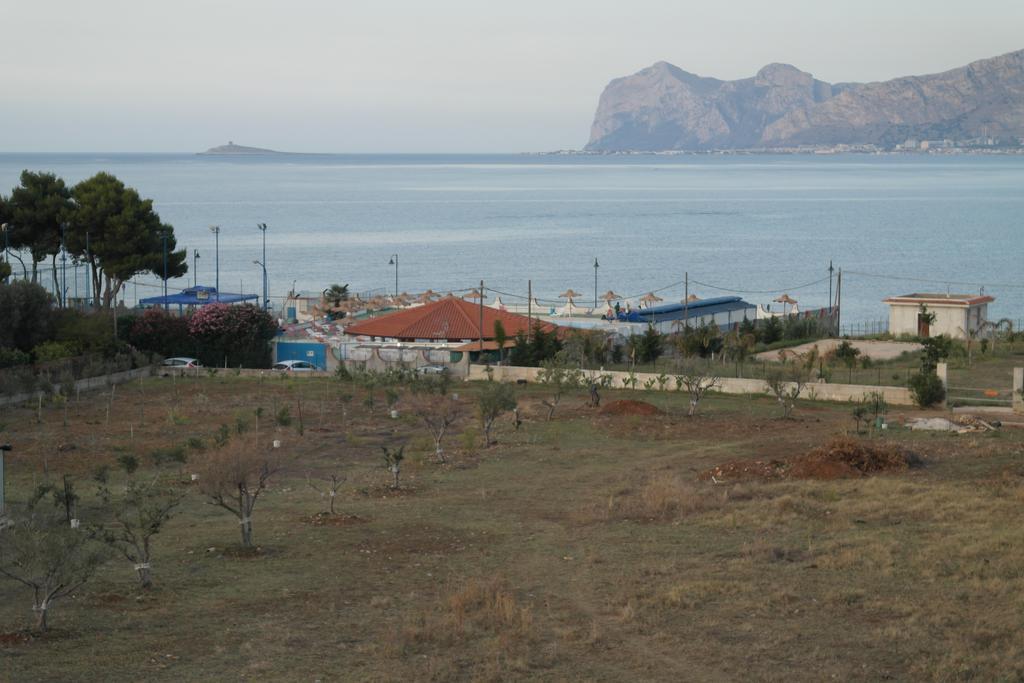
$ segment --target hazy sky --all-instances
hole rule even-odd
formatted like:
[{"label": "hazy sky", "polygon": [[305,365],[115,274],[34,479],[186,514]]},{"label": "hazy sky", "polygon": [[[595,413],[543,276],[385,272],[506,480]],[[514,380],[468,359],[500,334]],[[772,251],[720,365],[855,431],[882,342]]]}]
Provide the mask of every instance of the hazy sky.
[{"label": "hazy sky", "polygon": [[1019,0],[835,0],[715,1],[653,0],[406,0],[237,0],[89,0],[0,0],[0,151],[196,151],[226,141],[293,151],[379,152],[431,152],[536,151],[583,146],[599,95],[606,82],[662,59],[699,74],[727,78],[748,77],[768,61],[790,62],[829,82],[879,80],[902,75],[935,72],[1024,47],[1024,3]]}]

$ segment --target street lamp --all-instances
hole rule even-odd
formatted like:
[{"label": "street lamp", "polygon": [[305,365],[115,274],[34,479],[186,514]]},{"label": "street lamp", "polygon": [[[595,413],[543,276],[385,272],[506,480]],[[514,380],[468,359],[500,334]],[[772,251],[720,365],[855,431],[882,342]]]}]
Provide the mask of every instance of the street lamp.
[{"label": "street lamp", "polygon": [[215,234],[215,281],[216,301],[219,301],[219,240],[220,226],[210,226],[210,230]]},{"label": "street lamp", "polygon": [[258,260],[254,260],[253,263],[257,265],[261,266],[263,275],[264,304],[264,310],[269,310],[269,301],[267,293],[268,291],[268,278],[265,263]]},{"label": "street lamp", "polygon": [[61,289],[59,299],[60,308],[66,308],[66,295],[67,291],[66,280],[66,268],[67,254],[65,246],[65,242],[66,224],[62,223],[60,227],[61,231],[61,242],[60,246],[61,252]]},{"label": "street lamp", "polygon": [[263,292],[264,310],[269,310],[268,281],[266,267],[266,239],[267,223],[261,223],[256,225],[262,234],[263,251],[262,262],[257,262],[263,269]]},{"label": "street lamp", "polygon": [[198,280],[197,261],[200,256],[198,249],[194,249],[193,262],[193,271],[194,287],[198,287]]},{"label": "street lamp", "polygon": [[598,304],[598,271],[599,265],[598,260],[595,256],[593,265],[594,269],[594,308],[596,311]]},{"label": "street lamp", "polygon": [[2,231],[4,235],[5,240],[4,253],[4,263],[10,266],[9,247],[9,223],[2,223],[0,226],[0,231]]},{"label": "street lamp", "polygon": [[[160,236],[162,240],[163,254],[163,295],[165,312],[169,311],[169,305],[167,299],[168,260],[167,259],[167,248],[168,230],[160,230]],[[136,303],[138,300],[137,295],[136,297]]]},{"label": "street lamp", "polygon": [[389,261],[389,265],[393,265],[395,268],[395,296],[398,297],[398,278],[399,258],[397,253],[392,255],[391,259]]}]

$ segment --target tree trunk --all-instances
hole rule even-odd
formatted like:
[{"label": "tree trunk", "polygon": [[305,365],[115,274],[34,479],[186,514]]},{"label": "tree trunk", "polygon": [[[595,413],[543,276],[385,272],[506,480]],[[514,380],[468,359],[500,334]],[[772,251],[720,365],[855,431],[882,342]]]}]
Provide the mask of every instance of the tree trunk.
[{"label": "tree trunk", "polygon": [[687,416],[692,417],[695,413],[698,403],[699,402],[691,397],[689,404],[689,408]]},{"label": "tree trunk", "polygon": [[253,548],[253,540],[252,523],[250,517],[242,517],[240,525],[243,548]]},{"label": "tree trunk", "polygon": [[152,587],[151,571],[148,562],[136,565],[136,571],[140,584],[143,589],[148,589]]},{"label": "tree trunk", "polygon": [[437,459],[439,463],[445,463],[446,461],[441,444],[441,438],[435,438],[435,452]]},{"label": "tree trunk", "polygon": [[393,482],[391,488],[394,489],[398,489],[399,487],[400,468],[396,465],[394,465],[390,468],[393,476]]},{"label": "tree trunk", "polygon": [[47,616],[48,604],[44,600],[41,604],[33,606],[36,613],[36,630],[40,632],[46,632],[48,627]]}]

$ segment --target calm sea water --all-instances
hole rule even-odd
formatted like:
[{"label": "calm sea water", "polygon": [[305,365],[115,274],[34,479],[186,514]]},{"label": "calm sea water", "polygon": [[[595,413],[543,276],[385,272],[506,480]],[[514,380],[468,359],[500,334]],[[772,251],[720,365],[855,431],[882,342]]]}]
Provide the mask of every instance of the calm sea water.
[{"label": "calm sea water", "polygon": [[[261,286],[259,221],[268,223],[267,242],[271,295],[280,296],[293,287],[318,290],[334,282],[349,283],[353,290],[393,289],[395,272],[389,257],[399,255],[399,288],[406,291],[467,289],[484,280],[488,287],[525,296],[529,278],[538,297],[551,299],[571,287],[593,299],[595,257],[599,260],[598,288],[632,296],[656,289],[668,301],[683,297],[682,279],[689,272],[692,292],[704,298],[737,290],[753,303],[767,303],[784,290],[806,307],[827,305],[829,260],[843,269],[843,321],[880,320],[887,315],[884,296],[919,291],[985,292],[996,297],[993,316],[1024,317],[1024,281],[1019,278],[1024,246],[1024,157],[766,156],[617,157],[390,155],[328,155],[218,158],[191,155],[0,154],[0,192],[14,186],[22,169],[55,171],[71,184],[100,171],[110,171],[154,201],[163,219],[174,226],[180,245],[199,250],[199,283],[214,284],[214,238],[207,226],[220,225],[220,278],[222,291],[258,292]],[[155,294],[154,277],[128,289],[128,298]],[[172,286],[191,285],[192,273]]]}]

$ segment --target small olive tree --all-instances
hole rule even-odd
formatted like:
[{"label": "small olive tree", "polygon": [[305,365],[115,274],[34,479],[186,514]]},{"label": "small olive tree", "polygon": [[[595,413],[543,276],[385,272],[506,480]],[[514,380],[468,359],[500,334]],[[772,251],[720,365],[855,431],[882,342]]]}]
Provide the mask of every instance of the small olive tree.
[{"label": "small olive tree", "polygon": [[503,414],[516,408],[517,404],[514,388],[510,384],[499,382],[487,381],[482,384],[478,396],[478,411],[484,434],[484,444],[486,448],[494,443],[491,437],[491,431],[496,420]]},{"label": "small olive tree", "polygon": [[416,401],[413,410],[430,432],[435,444],[435,453],[438,463],[446,463],[442,442],[449,429],[462,415],[462,404],[452,398],[446,397],[425,396]]},{"label": "small olive tree", "polygon": [[396,490],[400,488],[400,481],[401,463],[404,459],[404,445],[395,450],[384,446],[380,446],[384,456],[385,466],[390,472],[392,476],[392,483],[390,488]]},{"label": "small olive tree", "polygon": [[538,381],[548,387],[552,392],[550,398],[542,400],[542,404],[548,409],[547,420],[551,420],[556,408],[565,392],[579,388],[583,383],[585,374],[578,368],[568,367],[561,358],[557,357],[542,362],[540,370],[537,375]]},{"label": "small olive tree", "polygon": [[0,575],[31,589],[33,596],[32,609],[35,614],[35,628],[39,631],[47,631],[49,610],[54,602],[75,592],[87,581],[107,558],[104,548],[92,540],[90,535],[81,530],[70,528],[61,517],[35,510],[27,517],[16,521],[0,533]]},{"label": "small olive tree", "polygon": [[238,518],[243,548],[254,547],[253,537],[252,514],[259,497],[268,487],[270,479],[281,467],[280,459],[270,450],[261,450],[254,439],[237,438],[230,441],[220,448],[209,453],[199,472],[200,491],[207,497],[207,503],[222,508]]},{"label": "small olive tree", "polygon": [[324,487],[314,481],[311,474],[307,473],[307,485],[313,490],[319,494],[322,499],[325,496],[329,498],[329,515],[336,515],[335,506],[335,500],[342,484],[346,481],[346,476],[334,473],[322,479]]},{"label": "small olive tree", "polygon": [[809,379],[809,372],[803,364],[797,362],[781,364],[766,371],[765,379],[770,393],[776,397],[782,411],[782,418],[787,419],[791,416],[796,403]]},{"label": "small olive tree", "polygon": [[684,368],[676,378],[677,387],[686,390],[689,395],[689,405],[687,416],[691,417],[695,415],[697,408],[707,391],[711,390],[719,384],[720,377],[711,373],[709,369],[701,369],[697,363],[689,367]]},{"label": "small olive tree", "polygon": [[99,498],[112,519],[111,524],[90,525],[90,534],[132,563],[141,587],[146,590],[152,586],[151,567],[151,548],[154,537],[158,535],[173,515],[185,494],[183,490],[176,487],[162,476],[142,482],[129,479],[123,491],[112,492],[107,485],[107,479],[105,474],[99,476]]}]

